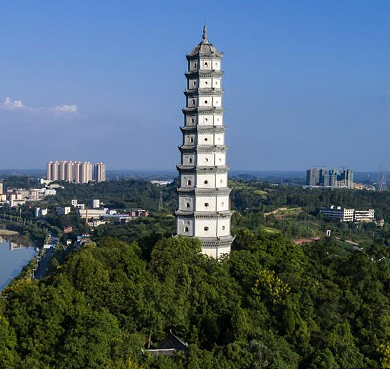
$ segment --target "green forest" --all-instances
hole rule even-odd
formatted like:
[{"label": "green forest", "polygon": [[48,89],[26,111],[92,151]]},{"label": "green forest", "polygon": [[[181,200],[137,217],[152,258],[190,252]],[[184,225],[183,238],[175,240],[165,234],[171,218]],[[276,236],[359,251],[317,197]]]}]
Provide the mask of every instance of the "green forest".
[{"label": "green forest", "polygon": [[[343,368],[390,365],[390,252],[386,246],[374,246],[363,252],[355,251],[343,256],[332,239],[302,247],[295,245],[279,234],[254,233],[243,228],[237,232],[231,257],[219,262],[200,255],[200,245],[197,240],[181,238],[161,238],[150,246],[146,240],[139,245],[105,237],[74,253],[47,278],[39,282],[18,280],[3,291],[0,308],[0,368],[9,368],[316,368]],[[153,357],[141,350],[151,342],[156,344],[170,330],[189,344],[189,351],[173,357]]]}]

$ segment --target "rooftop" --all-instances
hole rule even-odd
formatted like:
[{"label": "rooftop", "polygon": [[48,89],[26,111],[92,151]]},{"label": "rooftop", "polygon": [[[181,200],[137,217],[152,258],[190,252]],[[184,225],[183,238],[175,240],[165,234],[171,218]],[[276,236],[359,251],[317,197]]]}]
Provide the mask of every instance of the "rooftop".
[{"label": "rooftop", "polygon": [[224,54],[223,53],[218,51],[215,46],[214,46],[208,41],[207,36],[207,27],[205,26],[204,25],[203,30],[202,41],[197,45],[195,47],[191,52],[187,54],[187,57],[193,57],[198,55],[203,56],[216,56],[220,57]]}]

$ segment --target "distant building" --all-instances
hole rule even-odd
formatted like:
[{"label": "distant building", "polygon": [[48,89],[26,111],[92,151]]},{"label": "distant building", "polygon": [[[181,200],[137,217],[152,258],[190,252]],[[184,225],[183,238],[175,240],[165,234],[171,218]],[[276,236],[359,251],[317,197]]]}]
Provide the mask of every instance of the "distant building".
[{"label": "distant building", "polygon": [[35,209],[35,217],[39,217],[46,216],[48,214],[48,210],[47,208],[43,209],[42,209],[38,207],[36,208]]},{"label": "distant building", "polygon": [[174,181],[172,180],[168,180],[164,181],[160,180],[151,180],[150,182],[153,184],[155,184],[159,186],[166,186],[172,183]]},{"label": "distant building", "polygon": [[4,189],[3,182],[0,182],[0,194],[1,196],[4,192]]},{"label": "distant building", "polygon": [[342,222],[346,222],[353,221],[354,219],[354,209],[350,209],[339,206],[336,206],[332,205],[331,207],[327,208],[320,208],[319,212],[325,216],[325,217],[337,220]]},{"label": "distant building", "polygon": [[106,181],[106,166],[104,163],[100,162],[101,163],[97,163],[94,165],[94,169],[93,180],[97,182],[102,182]]},{"label": "distant building", "polygon": [[56,207],[56,214],[59,216],[66,215],[70,213],[71,211],[71,207]]},{"label": "distant building", "polygon": [[149,216],[149,214],[148,210],[142,209],[131,209],[129,213],[130,216],[133,217],[138,217],[145,216],[145,217]]},{"label": "distant building", "polygon": [[375,220],[374,215],[375,217],[375,210],[373,209],[369,209],[367,210],[355,210],[354,217],[354,221],[357,222],[374,222]]},{"label": "distant building", "polygon": [[311,187],[320,187],[343,188],[354,188],[354,181],[353,183],[354,172],[350,169],[344,169],[341,171],[334,169],[327,170],[324,168],[319,169],[315,167],[307,170],[306,177],[306,184]]},{"label": "distant building", "polygon": [[154,348],[143,349],[143,351],[148,353],[153,356],[171,356],[169,357],[176,356],[180,352],[188,352],[188,343],[185,342],[178,337],[170,330],[169,334],[161,341],[155,345],[152,345],[156,347]]},{"label": "distant building", "polygon": [[323,207],[319,209],[320,214],[324,215],[325,217],[343,222],[375,222],[375,213],[374,209],[362,210],[357,210],[340,206],[335,206],[333,205],[328,208]]},{"label": "distant building", "polygon": [[365,186],[363,184],[359,183],[354,183],[353,185],[353,189],[358,190],[364,190],[365,188]]},{"label": "distant building", "polygon": [[100,200],[98,199],[93,199],[92,202],[92,208],[95,209],[99,209],[100,207]]},{"label": "distant building", "polygon": [[[320,182],[320,175],[319,177],[320,171],[317,169],[319,168],[314,168],[307,170],[306,183],[306,184],[313,187],[318,185]],[[322,168],[321,171],[323,170]]]},{"label": "distant building", "polygon": [[102,217],[107,214],[108,210],[108,208],[103,208],[105,209],[79,209],[79,214],[81,218],[85,218],[92,219],[90,218],[98,219]]},{"label": "distant building", "polygon": [[47,163],[47,170],[46,177],[48,181],[64,181],[76,183],[87,183],[91,181],[102,182],[106,180],[106,165],[102,162],[94,164],[90,162],[77,162],[69,161],[53,162],[51,161]]}]

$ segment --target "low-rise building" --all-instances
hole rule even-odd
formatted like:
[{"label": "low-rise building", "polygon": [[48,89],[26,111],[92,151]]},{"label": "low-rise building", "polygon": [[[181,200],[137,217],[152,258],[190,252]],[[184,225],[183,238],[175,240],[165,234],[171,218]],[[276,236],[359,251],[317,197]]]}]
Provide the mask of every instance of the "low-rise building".
[{"label": "low-rise building", "polygon": [[354,221],[357,222],[374,222],[375,220],[374,215],[375,217],[375,210],[373,209],[369,209],[367,210],[355,210],[354,215]]},{"label": "low-rise building", "polygon": [[108,208],[103,208],[105,209],[79,209],[79,214],[81,218],[85,218],[92,219],[90,218],[97,219],[98,219],[102,217],[106,214],[107,214]]},{"label": "low-rise building", "polygon": [[35,217],[39,217],[46,216],[48,214],[48,210],[47,208],[43,209],[39,207],[35,208]]},{"label": "low-rise building", "polygon": [[56,214],[59,216],[66,215],[70,213],[71,211],[71,207],[69,206],[65,206],[67,207],[56,207]]},{"label": "low-rise building", "polygon": [[26,201],[25,199],[11,198],[9,202],[9,204],[11,208],[23,205],[27,202]]},{"label": "low-rise building", "polygon": [[132,217],[149,216],[149,214],[148,210],[142,209],[131,209],[129,213],[130,216]]},{"label": "low-rise building", "polygon": [[356,210],[351,208],[347,208],[340,206],[335,206],[333,205],[328,208],[323,207],[319,209],[320,214],[324,215],[325,217],[343,222],[374,222],[375,220],[374,216],[375,216],[375,209],[361,210]]},{"label": "low-rise building", "polygon": [[100,200],[98,199],[93,199],[92,202],[92,208],[96,209],[100,208]]},{"label": "low-rise building", "polygon": [[328,218],[334,219],[342,222],[346,222],[353,221],[354,219],[354,209],[350,209],[339,206],[335,206],[333,205],[328,208],[323,207],[319,210],[321,214]]}]

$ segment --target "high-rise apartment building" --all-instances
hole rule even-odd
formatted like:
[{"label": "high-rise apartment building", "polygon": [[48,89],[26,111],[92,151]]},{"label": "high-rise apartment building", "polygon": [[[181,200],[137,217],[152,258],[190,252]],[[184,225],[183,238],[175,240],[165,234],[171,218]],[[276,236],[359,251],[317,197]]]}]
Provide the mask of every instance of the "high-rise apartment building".
[{"label": "high-rise apartment building", "polygon": [[66,163],[68,162],[64,161],[61,161],[59,165],[59,180],[64,181],[65,179],[65,171]]},{"label": "high-rise apartment building", "polygon": [[57,181],[55,180],[59,180],[59,162],[57,161],[55,162],[51,162],[51,176],[50,180]]},{"label": "high-rise apartment building", "polygon": [[74,181],[73,180],[73,167],[74,163],[71,161],[67,161],[65,165],[65,181],[70,182]]},{"label": "high-rise apartment building", "polygon": [[100,162],[101,163],[96,163],[94,166],[94,181],[98,182],[102,182],[106,180],[106,166],[104,163]]},{"label": "high-rise apartment building", "polygon": [[47,179],[54,181],[58,180],[77,183],[87,183],[93,181],[101,182],[106,180],[106,167],[104,163],[98,163],[94,164],[90,162],[77,162],[69,161],[53,162],[51,161],[47,163]]},{"label": "high-rise apartment building", "polygon": [[219,259],[223,254],[229,254],[233,238],[230,232],[231,213],[229,196],[230,192],[227,181],[229,168],[226,164],[225,128],[223,122],[224,110],[222,106],[222,78],[221,61],[222,55],[207,39],[206,27],[204,28],[202,41],[186,56],[188,61],[186,97],[186,106],[183,110],[184,116],[184,125],[181,129],[183,136],[183,143],[180,147],[181,155],[181,162],[177,167],[179,172],[178,207],[176,214],[176,233],[183,236],[196,237],[201,241],[202,253]]},{"label": "high-rise apartment building", "polygon": [[354,188],[354,184],[353,180],[354,174],[353,170],[349,169],[344,169],[341,171],[334,169],[327,170],[324,168],[319,169],[315,167],[307,170],[306,179],[306,184],[312,187],[316,186],[336,188]]},{"label": "high-rise apartment building", "polygon": [[73,175],[72,182],[79,183],[81,183],[80,175],[81,173],[81,165],[82,163],[78,161],[79,162],[74,162],[73,167]]},{"label": "high-rise apartment building", "polygon": [[83,183],[87,183],[93,180],[93,166],[91,162],[83,162],[81,165],[80,182]]}]

